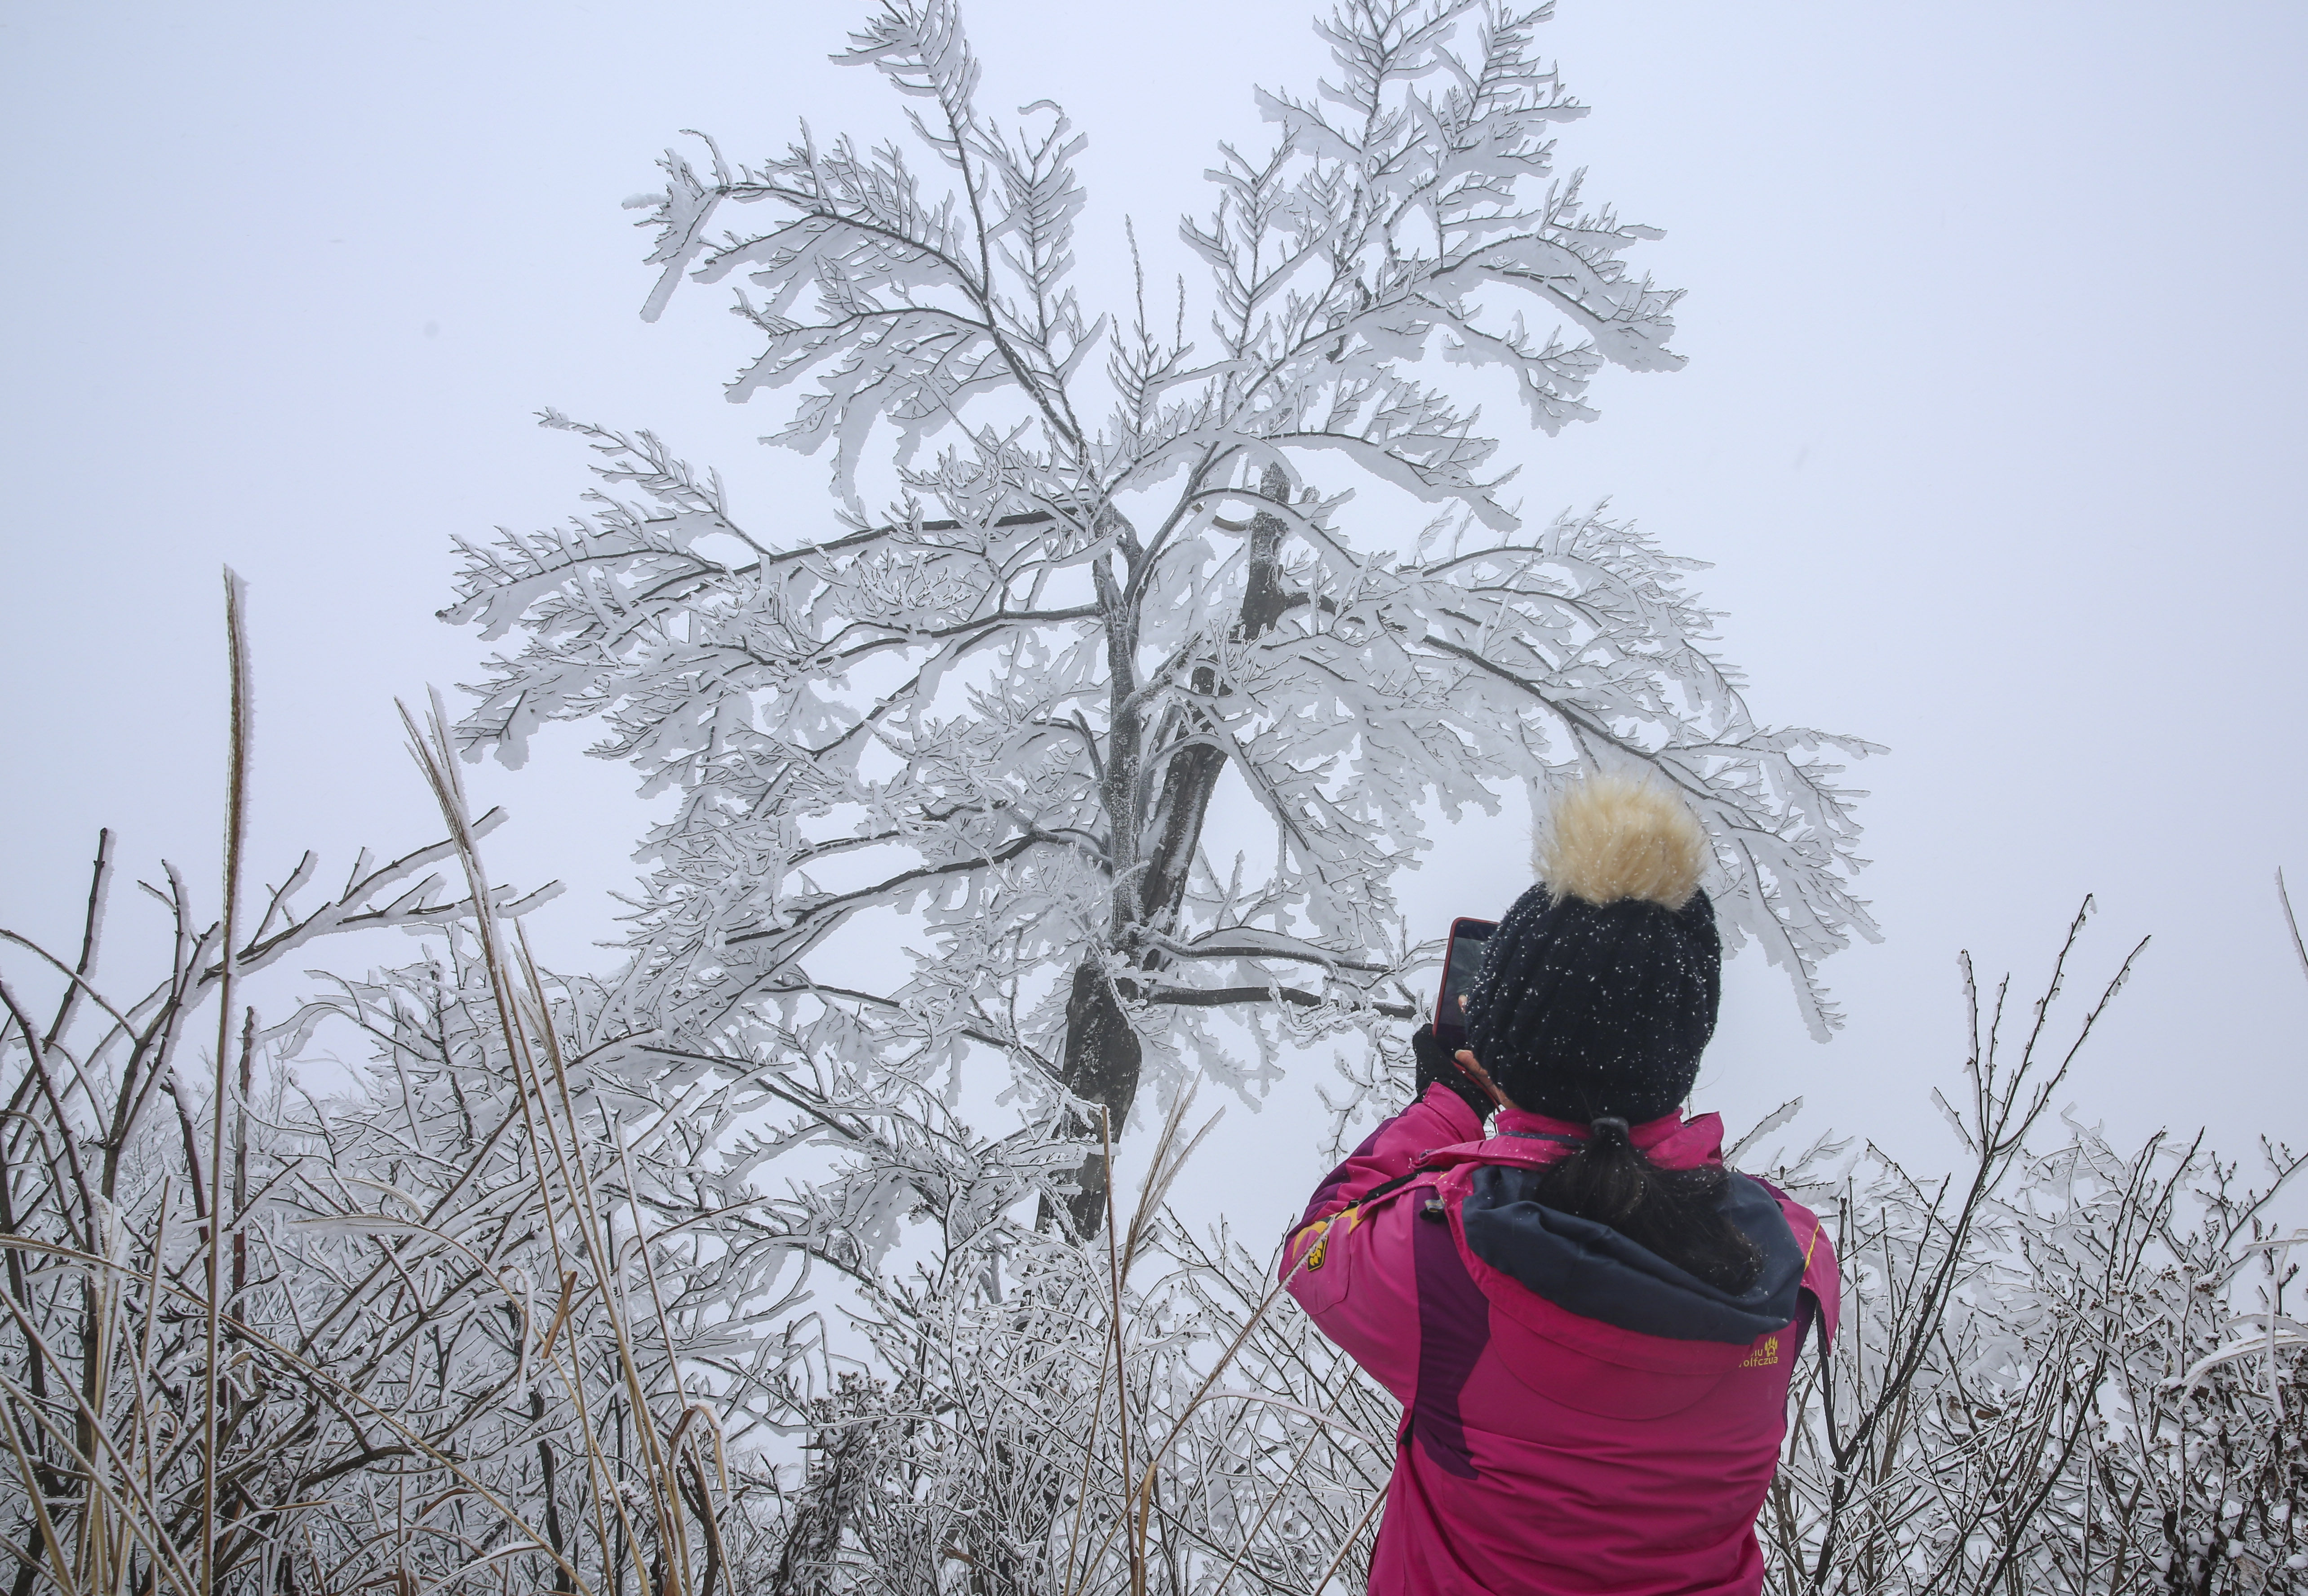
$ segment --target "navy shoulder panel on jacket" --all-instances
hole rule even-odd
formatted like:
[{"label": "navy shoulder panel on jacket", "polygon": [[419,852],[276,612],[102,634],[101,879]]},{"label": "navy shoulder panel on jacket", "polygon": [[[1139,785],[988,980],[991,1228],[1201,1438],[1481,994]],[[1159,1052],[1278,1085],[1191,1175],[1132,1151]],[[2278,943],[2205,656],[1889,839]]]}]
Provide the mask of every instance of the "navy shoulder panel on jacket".
[{"label": "navy shoulder panel on jacket", "polygon": [[1721,1199],[1724,1213],[1762,1250],[1762,1266],[1753,1286],[1735,1295],[1707,1283],[1606,1225],[1545,1206],[1531,1197],[1537,1177],[1512,1166],[1487,1165],[1477,1169],[1461,1210],[1466,1240],[1476,1257],[1562,1309],[1628,1331],[1676,1340],[1747,1343],[1796,1319],[1804,1257],[1777,1202],[1760,1184],[1735,1173],[1727,1177]]}]

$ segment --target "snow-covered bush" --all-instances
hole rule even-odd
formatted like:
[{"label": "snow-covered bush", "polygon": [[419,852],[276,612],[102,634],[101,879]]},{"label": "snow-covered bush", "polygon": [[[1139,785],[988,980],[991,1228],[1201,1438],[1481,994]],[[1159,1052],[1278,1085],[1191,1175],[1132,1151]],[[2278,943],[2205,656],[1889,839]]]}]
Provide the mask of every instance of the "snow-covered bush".
[{"label": "snow-covered bush", "polygon": [[[1318,1591],[1359,1581],[1391,1464],[1399,1412],[1276,1289],[1274,1236],[1193,1238],[1164,1206],[1194,1151],[1190,1094],[1174,1101],[1132,1212],[1088,1242],[1030,1223],[1036,1174],[1065,1167],[1064,1144],[977,1137],[929,1093],[867,1099],[844,1077],[819,1083],[800,1051],[745,1070],[630,1079],[599,1041],[605,991],[535,973],[480,870],[444,735],[426,751],[452,836],[288,926],[452,911],[425,862],[458,854],[469,878],[461,921],[422,962],[335,987],[275,1033],[225,1025],[227,1068],[203,1094],[173,1071],[194,1006],[220,998],[222,936],[175,900],[184,930],[168,978],[132,1006],[96,990],[43,1025],[5,985],[6,1313],[0,1386],[15,1463],[0,1492],[18,1549],[18,1592],[428,1590],[480,1579],[507,1590],[1084,1592]],[[2058,982],[2015,1041],[1998,991],[1951,1117],[1973,1163],[1939,1181],[1825,1141],[1770,1171],[1832,1215],[1847,1266],[1842,1334],[1796,1380],[1788,1454],[1763,1517],[1773,1590],[1976,1593],[2286,1590],[2308,1563],[2301,1395],[2308,1337],[2283,1301],[2302,1235],[2272,1229],[2268,1199],[2303,1161],[2278,1146],[2257,1188],[2194,1144],[2122,1154],[2077,1120],[2060,1146],[2031,1146],[2114,983],[2064,1048],[2045,1043]],[[358,1090],[317,1103],[258,1058],[327,1019],[357,1024],[375,1044]],[[764,1098],[798,1108],[840,1151],[853,1179],[773,1196],[756,1179],[782,1144],[759,1131]],[[812,1266],[844,1283],[840,1334],[804,1290]],[[900,1248],[874,1231],[892,1206],[911,1215]],[[234,945],[255,965],[278,916]]]},{"label": "snow-covered bush", "polygon": [[2063,1146],[2032,1148],[2085,1041],[2140,952],[2135,948],[2064,1046],[2051,1042],[2052,1015],[2086,917],[2078,914],[2045,993],[2025,1020],[2007,1013],[2008,977],[1984,1008],[1965,961],[1972,1041],[1963,1103],[1933,1094],[1972,1162],[1950,1176],[1922,1180],[1871,1146],[1855,1158],[1829,1142],[1773,1174],[1833,1212],[1844,1269],[1845,1319],[1834,1350],[1798,1372],[1789,1449],[1763,1516],[1774,1591],[1860,1592],[2213,1592],[2296,1588],[2308,1549],[2294,1518],[2308,1494],[2308,1435],[2303,1412],[2308,1338],[2284,1309],[2288,1247],[2308,1244],[2308,1231],[2279,1236],[2269,1205],[2308,1157],[2268,1142],[2257,1185],[2201,1146],[2160,1135],[2133,1153],[2114,1148],[2097,1128],[2068,1117]]}]

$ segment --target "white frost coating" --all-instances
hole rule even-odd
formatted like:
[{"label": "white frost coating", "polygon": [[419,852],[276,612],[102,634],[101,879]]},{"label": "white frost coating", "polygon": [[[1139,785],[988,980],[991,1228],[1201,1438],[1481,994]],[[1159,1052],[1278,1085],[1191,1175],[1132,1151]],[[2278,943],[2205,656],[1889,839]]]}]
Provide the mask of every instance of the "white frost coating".
[{"label": "white frost coating", "polygon": [[[744,284],[737,304],[761,341],[729,397],[783,397],[786,445],[831,454],[838,514],[753,526],[655,437],[546,417],[596,448],[603,483],[584,516],[560,529],[470,546],[452,620],[518,639],[461,728],[467,750],[516,762],[541,724],[594,718],[648,793],[679,792],[676,817],[650,835],[630,974],[614,987],[624,1021],[697,1051],[752,1047],[811,1021],[810,951],[859,913],[893,909],[925,927],[889,982],[841,999],[840,1055],[868,1075],[945,1082],[988,1048],[1044,1103],[1059,1075],[1071,973],[1093,965],[1141,1034],[1152,1081],[1206,1073],[1253,1093],[1285,1043],[1351,1028],[1388,1047],[1431,948],[1397,918],[1390,876],[1425,845],[1421,806],[1494,808],[1504,785],[1589,769],[1646,771],[1685,801],[1710,834],[1709,884],[1732,946],[1753,936],[1787,971],[1814,1034],[1837,1025],[1818,964],[1872,924],[1850,890],[1857,832],[1835,762],[1868,744],[1755,721],[1674,557],[1598,512],[1525,526],[1486,468],[1497,448],[1451,387],[1464,365],[1510,374],[1536,428],[1590,417],[1587,389],[1600,368],[1672,369],[1673,293],[1629,270],[1623,253],[1657,230],[1626,226],[1552,169],[1550,128],[1583,112],[1534,51],[1531,19],[1450,4],[1346,12],[1322,28],[1334,66],[1318,95],[1262,94],[1273,146],[1220,152],[1215,209],[1179,235],[1208,277],[1205,305],[1138,304],[1093,314],[1070,286],[1081,134],[1047,101],[1005,127],[976,105],[977,70],[950,4],[908,0],[874,15],[840,60],[872,67],[912,102],[914,148],[811,136],[758,166],[667,155],[649,314],[687,277]],[[1214,759],[1264,818],[1236,863],[1201,852],[1192,769]],[[1437,511],[1417,536],[1347,512],[1358,484],[1390,483]],[[869,513],[866,467],[899,496]],[[715,216],[756,230],[708,235]]]}]

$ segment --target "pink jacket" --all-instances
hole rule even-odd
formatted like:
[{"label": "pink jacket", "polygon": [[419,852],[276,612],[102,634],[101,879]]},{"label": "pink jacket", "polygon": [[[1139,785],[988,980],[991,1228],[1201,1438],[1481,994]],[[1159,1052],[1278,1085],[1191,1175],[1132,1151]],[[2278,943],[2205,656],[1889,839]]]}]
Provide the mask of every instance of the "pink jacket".
[{"label": "pink jacket", "polygon": [[[1330,1337],[1400,1400],[1406,1411],[1368,1587],[1374,1596],[1753,1596],[1764,1572],[1753,1529],[1783,1439],[1790,1372],[1813,1317],[1831,1335],[1839,1306],[1837,1263],[1815,1214],[1761,1182],[1734,1175],[1726,1199],[1735,1221],[1762,1247],[1766,1264],[1755,1286],[1735,1297],[1707,1285],[1612,1231],[1530,1201],[1530,1170],[1564,1155],[1586,1128],[1505,1110],[1488,1140],[1467,1104],[1439,1085],[1380,1128],[1322,1183],[1283,1254],[1290,1291]],[[1658,1164],[1683,1169],[1720,1161],[1721,1121],[1712,1113],[1684,1121],[1673,1115],[1633,1127],[1632,1139]]]}]

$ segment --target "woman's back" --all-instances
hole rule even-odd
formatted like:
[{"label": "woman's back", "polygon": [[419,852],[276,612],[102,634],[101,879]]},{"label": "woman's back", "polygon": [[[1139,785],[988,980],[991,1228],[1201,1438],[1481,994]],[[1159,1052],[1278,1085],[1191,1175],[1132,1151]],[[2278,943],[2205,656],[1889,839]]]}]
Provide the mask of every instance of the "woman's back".
[{"label": "woman's back", "polygon": [[[1423,1093],[1323,1183],[1284,1255],[1290,1290],[1331,1338],[1404,1402],[1406,1414],[1370,1577],[1375,1596],[1753,1596],[1764,1575],[1753,1526],[1778,1462],[1791,1367],[1813,1319],[1831,1334],[1837,1308],[1836,1265],[1814,1214],[1721,1166],[1719,1121],[1680,1118],[1718,1015],[1722,943],[1702,881],[1713,847],[1694,816],[1666,788],[1596,776],[1556,795],[1535,860],[1541,880],[1520,896],[1486,940],[1483,967],[1460,1008],[1467,1050],[1424,1027],[1411,1038]],[[1483,1141],[1482,1118],[1496,1107],[1499,1134]]]},{"label": "woman's back", "polygon": [[[1285,1255],[1292,1292],[1331,1335],[1404,1403],[1407,1414],[1371,1579],[1373,1592],[1657,1596],[1754,1592],[1763,1573],[1752,1527],[1777,1463],[1792,1363],[1813,1317],[1830,1330],[1836,1304],[1833,1256],[1810,1212],[1735,1174],[1723,1182],[1723,1209],[1761,1255],[1754,1283],[1736,1294],[1710,1286],[1606,1227],[1540,1205],[1541,1167],[1564,1156],[1570,1126],[1509,1109],[1488,1141],[1468,1105],[1439,1087],[1384,1126],[1323,1186]],[[1686,1123],[1673,1116],[1633,1128],[1634,1145],[1662,1167],[1691,1169],[1719,1159],[1719,1123],[1709,1115]]]}]

